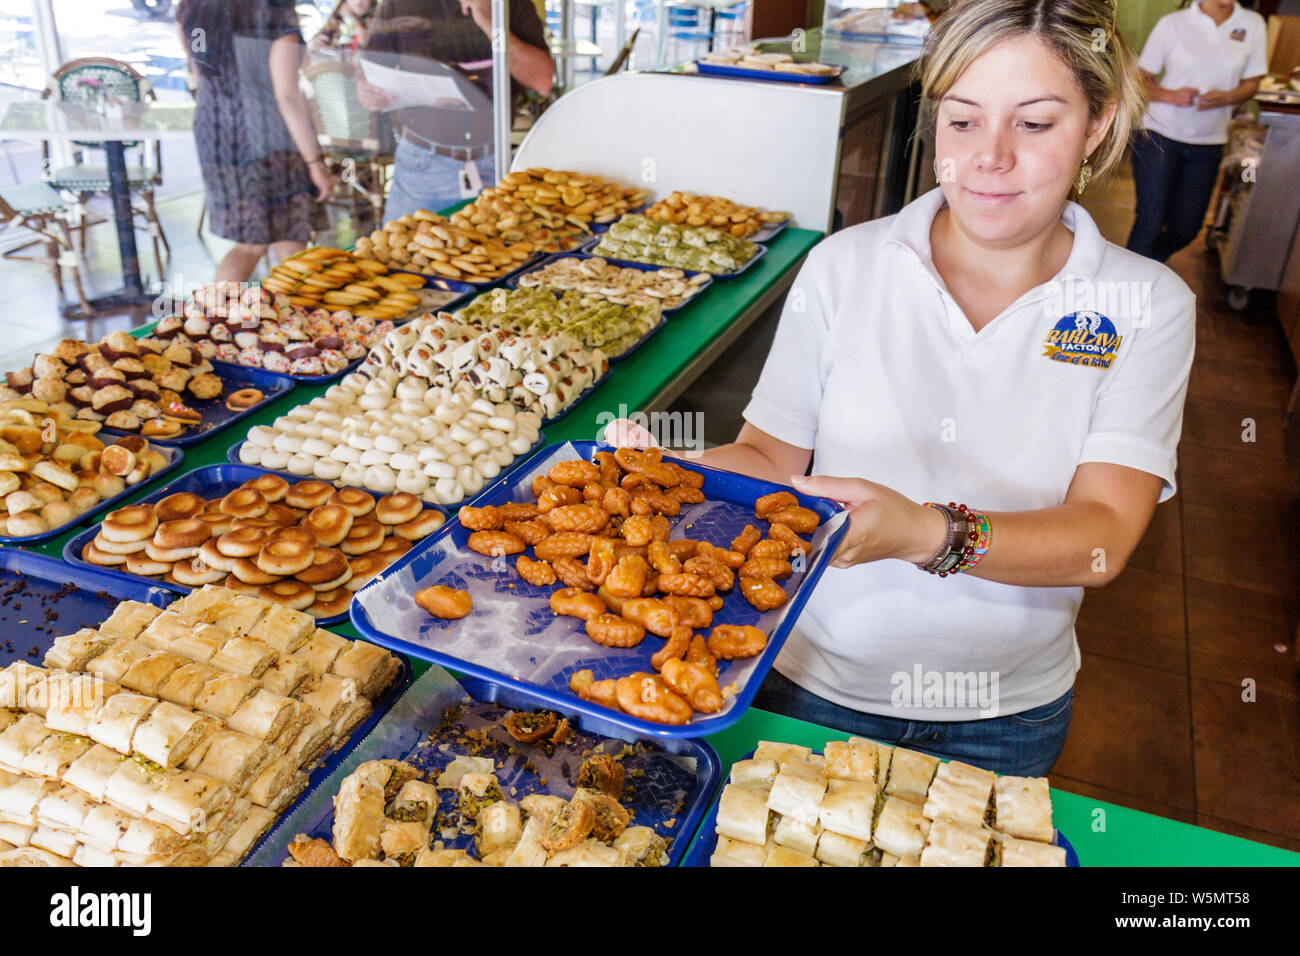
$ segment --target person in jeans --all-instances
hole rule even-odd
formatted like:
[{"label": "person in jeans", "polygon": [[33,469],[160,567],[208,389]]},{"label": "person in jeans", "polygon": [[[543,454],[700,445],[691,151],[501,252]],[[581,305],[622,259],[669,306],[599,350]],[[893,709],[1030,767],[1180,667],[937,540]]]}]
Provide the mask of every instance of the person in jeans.
[{"label": "person in jeans", "polygon": [[1233,106],[1253,97],[1266,70],[1266,21],[1257,13],[1241,8],[1234,0],[1203,0],[1160,18],[1147,40],[1138,62],[1151,103],[1131,150],[1136,199],[1136,217],[1126,247],[1161,262],[1196,239],[1204,220],[1217,177]]},{"label": "person in jeans", "polygon": [[[495,181],[491,112],[485,108],[472,111],[417,107],[395,111],[404,131],[395,151],[394,173],[384,212],[386,222],[421,209],[436,211],[475,194]],[[491,0],[385,0],[374,16],[364,54],[378,54],[376,61],[391,66],[395,56],[402,69],[418,69],[420,62],[436,62],[459,68],[487,95],[491,97]],[[508,0],[509,21],[508,50],[513,100],[521,85],[545,95],[553,86],[554,66],[542,25],[531,0]],[[357,94],[365,108],[376,111],[389,110],[394,101],[389,94],[364,79],[358,71]]]}]

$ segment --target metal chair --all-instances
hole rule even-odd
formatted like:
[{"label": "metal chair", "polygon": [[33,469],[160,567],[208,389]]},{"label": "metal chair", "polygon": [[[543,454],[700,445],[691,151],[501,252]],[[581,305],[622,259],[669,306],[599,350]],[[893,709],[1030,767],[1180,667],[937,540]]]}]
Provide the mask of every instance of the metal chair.
[{"label": "metal chair", "polygon": [[732,46],[743,44],[748,39],[745,35],[745,22],[748,9],[748,0],[743,0],[729,7],[716,9],[713,13],[716,34],[721,38],[725,29],[726,34],[725,45]]},{"label": "metal chair", "polygon": [[47,183],[41,182],[0,187],[0,217],[12,225],[20,226],[35,233],[39,244],[44,245],[45,255],[40,257],[17,255],[15,249],[5,253],[4,258],[45,263],[55,282],[61,298],[64,289],[62,267],[66,264],[71,270],[80,307],[85,317],[95,314],[85,294],[80,268],[80,255],[75,247],[69,220],[72,214],[71,206],[60,193]]},{"label": "metal chair", "polygon": [[[387,113],[372,113],[362,105],[356,95],[354,67],[333,60],[320,60],[305,68],[303,74],[308,84],[308,98],[324,159],[337,172],[341,171],[341,188],[347,192],[345,197],[330,200],[348,206],[360,232],[362,218],[381,224],[386,190],[393,163],[396,139]],[[365,217],[360,214],[363,201],[370,206]]]},{"label": "metal chair", "polygon": [[[43,100],[55,95],[63,101],[85,106],[99,93],[91,93],[93,89],[102,90],[124,100],[138,102],[153,100],[157,97],[147,79],[126,63],[108,57],[87,57],[68,62],[53,73],[42,95]],[[153,167],[145,165],[145,143],[137,141],[123,143],[126,149],[141,149],[140,163],[127,163],[128,180],[132,194],[140,198],[140,204],[132,203],[132,213],[142,217],[150,236],[159,276],[164,272],[160,244],[170,257],[170,247],[156,210],[154,187],[162,184],[162,162],[161,141],[153,140]],[[89,197],[109,194],[107,164],[79,163],[51,170],[49,143],[43,144],[43,157],[47,181],[55,188],[75,196],[73,211],[81,252],[85,253],[86,207]],[[87,141],[74,144],[84,148],[102,148],[102,143]]]},{"label": "metal chair", "polygon": [[702,27],[701,11],[700,7],[669,4],[667,9],[668,21],[668,37],[674,41],[680,40],[690,42],[692,51],[692,59],[698,59],[700,55],[700,45],[705,42],[711,46],[715,36],[711,30]]}]

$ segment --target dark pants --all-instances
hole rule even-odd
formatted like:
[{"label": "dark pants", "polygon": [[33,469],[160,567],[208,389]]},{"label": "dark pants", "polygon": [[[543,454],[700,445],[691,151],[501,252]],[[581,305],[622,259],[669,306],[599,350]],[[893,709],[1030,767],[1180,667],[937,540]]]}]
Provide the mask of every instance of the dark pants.
[{"label": "dark pants", "polygon": [[1223,145],[1193,145],[1170,139],[1151,131],[1138,131],[1134,136],[1132,147],[1132,165],[1136,194],[1136,218],[1127,243],[1127,249],[1162,262],[1193,241],[1201,229],[1215,184],[1223,151]]},{"label": "dark pants", "polygon": [[803,689],[773,669],[762,683],[752,706],[883,743],[924,752],[946,759],[955,759],[1003,774],[1045,777],[1065,745],[1071,716],[1073,689],[1050,703],[1013,715],[966,721],[921,722],[870,714],[843,707]]}]

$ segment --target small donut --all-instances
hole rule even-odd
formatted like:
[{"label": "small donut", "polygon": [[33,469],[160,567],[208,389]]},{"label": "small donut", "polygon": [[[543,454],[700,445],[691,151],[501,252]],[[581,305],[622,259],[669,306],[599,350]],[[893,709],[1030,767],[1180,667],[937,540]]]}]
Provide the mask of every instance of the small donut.
[{"label": "small donut", "polygon": [[312,532],[305,528],[294,526],[290,526],[277,529],[270,532],[269,540],[291,539],[300,541],[315,549],[316,539]]},{"label": "small donut", "polygon": [[268,574],[283,577],[295,575],[311,565],[314,551],[314,543],[310,544],[298,539],[286,537],[272,537],[260,550],[255,560],[259,569]]},{"label": "small donut", "polygon": [[330,591],[316,591],[316,600],[308,609],[309,613],[318,618],[327,618],[348,613],[349,608],[354,594],[345,587],[340,587]]},{"label": "small donut", "polygon": [[423,508],[422,503],[418,497],[406,492],[399,492],[382,497],[375,506],[375,517],[381,522],[387,525],[397,525],[412,521],[418,517]]},{"label": "small donut", "polygon": [[308,586],[298,581],[290,580],[281,581],[259,588],[256,595],[259,599],[287,606],[295,610],[304,611],[311,607],[316,601],[316,592]]},{"label": "small donut", "polygon": [[155,503],[154,511],[160,523],[196,518],[207,509],[207,501],[198,495],[188,492],[179,492],[168,496]]},{"label": "small donut", "polygon": [[138,553],[126,556],[125,567],[128,573],[144,576],[160,576],[170,572],[174,562],[159,561],[149,557],[147,553]]},{"label": "small donut", "polygon": [[265,514],[269,506],[266,498],[256,489],[245,487],[234,489],[220,500],[220,510],[237,518],[259,518]]},{"label": "small donut", "polygon": [[353,516],[344,506],[336,504],[328,504],[312,510],[300,524],[315,535],[319,545],[326,547],[335,547],[345,539],[353,524]]},{"label": "small donut", "polygon": [[191,555],[212,535],[207,523],[198,518],[187,518],[161,522],[155,532],[152,541],[156,548],[165,551],[189,550]]},{"label": "small donut", "polygon": [[342,505],[356,518],[362,517],[370,513],[376,506],[375,497],[364,490],[353,488],[343,488],[335,491],[330,498],[329,503]]},{"label": "small donut", "polygon": [[158,545],[151,539],[146,545],[143,555],[156,562],[173,564],[177,561],[191,558],[197,555],[198,547],[189,548],[165,549]]},{"label": "small donut", "polygon": [[436,509],[429,508],[424,510],[415,519],[395,526],[392,531],[398,536],[409,541],[417,541],[427,536],[440,528],[445,522],[444,516]]},{"label": "small donut", "polygon": [[352,576],[349,560],[340,550],[317,547],[314,551],[311,565],[297,575],[298,580],[302,581],[318,591],[328,591],[343,586]]},{"label": "small donut", "polygon": [[385,527],[373,518],[358,518],[353,521],[352,526],[339,548],[344,554],[352,556],[369,553],[379,548],[385,541]]},{"label": "small donut", "polygon": [[206,510],[197,516],[199,520],[204,521],[209,527],[214,538],[224,534],[233,529],[235,518],[219,510]]},{"label": "small donut", "polygon": [[122,556],[143,551],[146,545],[146,540],[125,543],[112,541],[105,538],[101,531],[91,542],[97,550],[105,554]]},{"label": "small donut", "polygon": [[252,596],[256,596],[260,585],[250,585],[240,580],[232,573],[226,576],[221,585],[222,587],[240,594]]},{"label": "small donut", "polygon": [[264,397],[264,393],[257,389],[251,388],[235,390],[227,397],[225,405],[228,410],[237,412],[246,410],[260,403]]},{"label": "small donut", "polygon": [[200,555],[188,560],[179,561],[174,564],[171,571],[171,577],[179,584],[196,587],[208,584],[214,584],[226,577],[226,572],[207,564]]},{"label": "small donut", "polygon": [[281,476],[267,473],[259,476],[244,483],[241,487],[250,488],[259,491],[268,502],[273,504],[284,500],[290,488],[289,482]]},{"label": "small donut", "polygon": [[232,524],[232,529],[237,529],[245,527],[253,528],[261,530],[269,534],[284,527],[284,526],[275,521],[264,518],[234,518]]},{"label": "small donut", "polygon": [[281,580],[281,576],[262,571],[253,559],[240,557],[235,560],[232,572],[235,577],[247,584],[261,586],[272,584]]},{"label": "small donut", "polygon": [[217,546],[217,538],[214,537],[205,542],[200,548],[197,557],[205,562],[209,566],[220,570],[229,574],[233,569],[235,558],[223,554]]},{"label": "small donut", "polygon": [[261,520],[266,520],[285,528],[292,527],[297,524],[301,517],[298,511],[282,503],[275,503],[270,506]]},{"label": "small donut", "polygon": [[410,540],[397,536],[391,536],[386,538],[374,553],[383,557],[390,563],[403,555],[412,548],[413,544]]},{"label": "small donut", "polygon": [[222,554],[232,558],[250,558],[257,555],[267,540],[269,536],[264,529],[247,527],[233,529],[217,539],[216,548]]},{"label": "small donut", "polygon": [[83,547],[81,554],[82,560],[94,565],[106,567],[116,567],[124,564],[128,555],[115,554],[99,551],[93,540],[87,542]]},{"label": "small donut", "polygon": [[99,532],[106,540],[126,543],[150,539],[158,527],[158,519],[152,508],[146,505],[132,505],[110,513],[104,518]]},{"label": "small donut", "polygon": [[348,562],[353,575],[347,582],[345,586],[349,591],[355,592],[368,583],[385,569],[388,563],[385,558],[377,553],[372,553],[351,558]]},{"label": "small donut", "polygon": [[307,480],[298,482],[290,486],[284,498],[284,503],[292,507],[306,510],[310,510],[327,504],[335,491],[334,487],[323,481]]}]

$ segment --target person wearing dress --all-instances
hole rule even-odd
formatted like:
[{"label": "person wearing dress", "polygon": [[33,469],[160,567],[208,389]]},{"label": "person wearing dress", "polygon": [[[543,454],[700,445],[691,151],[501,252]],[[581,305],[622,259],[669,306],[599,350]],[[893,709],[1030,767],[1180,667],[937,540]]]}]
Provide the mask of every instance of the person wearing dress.
[{"label": "person wearing dress", "polygon": [[1161,18],[1150,33],[1138,62],[1151,101],[1140,131],[1134,135],[1132,161],[1136,197],[1135,220],[1126,247],[1161,262],[1193,241],[1201,229],[1214,188],[1234,106],[1253,97],[1266,70],[1266,21],[1257,13],[1244,9],[1232,0],[1201,0]]},{"label": "person wearing dress", "polygon": [[304,49],[292,0],[185,0],[176,13],[184,47],[197,82],[194,132],[212,233],[236,243],[217,266],[215,280],[247,281],[268,249],[278,260],[303,250],[316,229],[325,226],[322,203],[331,195],[335,180],[324,165],[306,101],[298,87],[298,73]]}]

